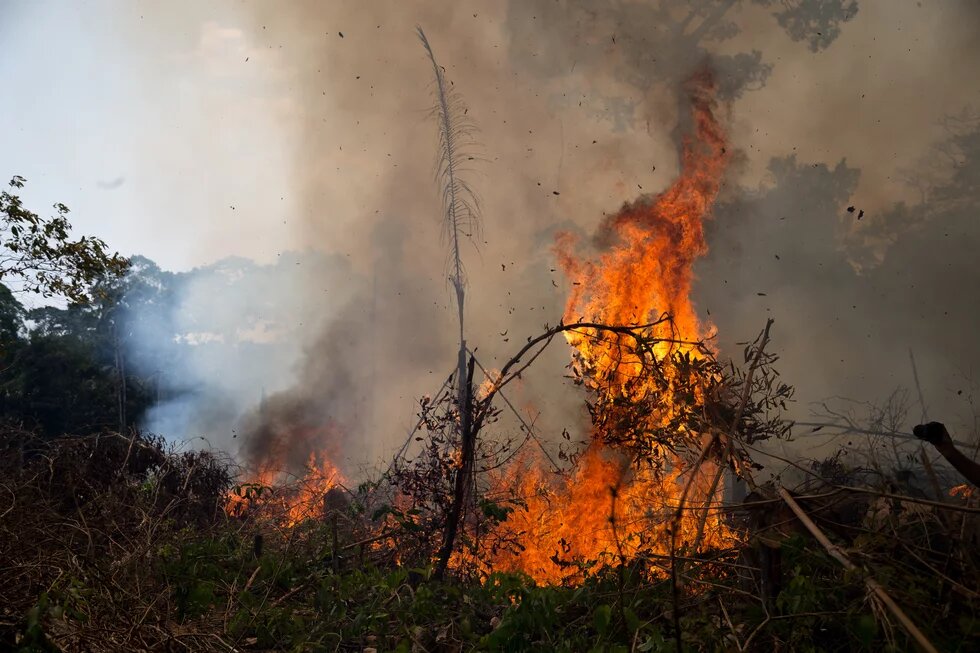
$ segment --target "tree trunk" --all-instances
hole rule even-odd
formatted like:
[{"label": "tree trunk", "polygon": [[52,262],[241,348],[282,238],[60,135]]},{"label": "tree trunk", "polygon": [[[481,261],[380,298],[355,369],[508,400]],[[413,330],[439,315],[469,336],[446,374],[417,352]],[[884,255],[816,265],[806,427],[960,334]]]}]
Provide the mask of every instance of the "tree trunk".
[{"label": "tree trunk", "polygon": [[125,434],[127,426],[126,405],[127,400],[126,393],[126,380],[124,354],[120,345],[117,326],[113,324],[113,337],[115,349],[115,358],[117,377],[117,394],[119,434]]},{"label": "tree trunk", "polygon": [[465,376],[460,374],[458,383],[459,387],[461,450],[460,466],[454,480],[453,502],[447,515],[444,538],[435,573],[437,579],[443,578],[455,545],[455,541],[467,497],[474,465],[476,436],[472,424],[472,381],[475,359],[471,356],[467,367],[466,360],[465,342],[459,350],[459,373],[465,371]]}]

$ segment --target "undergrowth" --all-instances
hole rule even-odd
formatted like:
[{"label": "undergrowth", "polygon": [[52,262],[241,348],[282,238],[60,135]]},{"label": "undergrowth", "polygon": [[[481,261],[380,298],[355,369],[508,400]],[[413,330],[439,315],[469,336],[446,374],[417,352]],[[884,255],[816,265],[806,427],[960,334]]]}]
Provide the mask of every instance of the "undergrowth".
[{"label": "undergrowth", "polygon": [[[399,560],[419,559],[398,548],[418,538],[399,539],[399,523],[382,538],[363,538],[363,525],[391,518],[361,510],[357,492],[340,520],[314,519],[288,529],[271,520],[228,516],[223,505],[234,482],[228,463],[206,453],[175,453],[155,439],[112,435],[37,443],[29,434],[7,430],[3,443],[0,518],[0,649],[16,651],[570,651],[731,651],[735,650],[860,651],[905,650],[911,646],[905,634],[869,596],[860,573],[847,573],[802,533],[781,537],[782,586],[771,600],[762,600],[750,549],[714,553],[685,563],[676,597],[668,575],[655,573],[662,560],[593,567],[578,586],[539,586],[521,574],[493,573],[483,579],[455,577],[436,583],[430,565],[400,565]],[[892,593],[940,650],[975,650],[980,638],[975,550],[942,535],[977,527],[972,513],[940,514],[918,508],[914,518],[897,503],[875,513],[879,529],[863,531],[852,555]]]}]

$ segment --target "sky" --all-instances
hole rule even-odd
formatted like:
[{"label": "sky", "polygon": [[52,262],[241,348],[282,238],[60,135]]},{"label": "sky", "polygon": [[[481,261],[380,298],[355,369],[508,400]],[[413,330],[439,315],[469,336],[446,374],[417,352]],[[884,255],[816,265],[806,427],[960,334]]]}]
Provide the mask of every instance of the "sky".
[{"label": "sky", "polygon": [[[25,176],[30,184],[25,194],[39,207],[60,201],[72,208],[77,228],[99,234],[124,254],[143,253],[170,269],[186,269],[234,254],[268,261],[284,249],[306,246],[343,248],[343,244],[307,241],[298,220],[294,179],[307,173],[295,169],[294,148],[308,119],[300,49],[281,18],[275,35],[257,25],[253,2],[169,3],[95,1],[3,0],[0,4],[0,75],[8,91],[1,106],[0,174]],[[747,178],[760,177],[770,154],[788,151],[831,164],[843,158],[862,169],[861,198],[872,208],[907,192],[894,180],[939,138],[938,121],[951,109],[980,101],[970,49],[977,24],[960,18],[956,3],[878,2],[861,1],[857,14],[827,51],[816,54],[794,45],[751,5],[734,9],[743,32],[717,49],[721,50],[760,48],[774,68],[764,88],[744,95],[731,109],[739,146],[748,153]],[[366,51],[381,48],[412,61],[413,77],[377,93],[399,97],[400,118],[417,128],[424,119],[425,95],[413,101],[404,95],[425,85],[425,70],[411,31],[416,21],[432,13],[432,3],[399,3],[360,14],[385,17],[385,40],[366,43],[354,9],[339,4],[329,58],[343,68],[355,67]],[[503,2],[460,27],[463,42],[439,45],[472,50],[475,58],[506,46]],[[375,150],[326,181],[338,195],[373,172],[383,154]],[[324,123],[350,119],[362,98],[334,97],[318,108]],[[559,139],[570,146],[577,134],[544,123],[529,142],[542,148]],[[503,58],[487,66],[502,80],[513,63]],[[666,175],[636,177],[656,187],[669,181]],[[335,34],[346,22],[354,29],[343,43]],[[346,213],[357,213],[357,203],[333,200]],[[347,90],[347,85],[324,83],[321,92]],[[464,2],[453,15],[470,16]]]},{"label": "sky", "polygon": [[290,112],[290,100],[272,64],[246,60],[251,48],[230,5],[210,16],[188,9],[183,18],[164,25],[159,15],[141,13],[148,2],[25,2],[6,0],[0,3],[0,76],[9,90],[0,104],[0,122],[5,126],[0,141],[0,171],[6,179],[18,173],[29,181],[24,195],[36,209],[61,201],[70,207],[77,230],[98,235],[124,254],[144,253],[168,269],[183,270],[234,254],[268,261],[282,250],[300,246],[289,224],[292,209],[285,190],[291,170],[288,152],[291,133],[282,127],[283,115]]},{"label": "sky", "polygon": [[[384,392],[384,426],[410,420],[415,399],[453,364],[452,296],[447,285],[432,170],[436,140],[429,114],[431,72],[414,31],[423,26],[447,75],[466,100],[481,136],[472,181],[483,201],[483,240],[465,252],[470,279],[469,324],[489,366],[507,359],[514,345],[559,318],[569,289],[551,255],[556,230],[591,235],[607,212],[669,185],[678,171],[678,142],[686,117],[681,84],[693,69],[710,59],[726,85],[722,117],[735,151],[694,298],[700,311],[711,308],[725,355],[740,352],[733,344],[753,337],[769,314],[777,319],[774,341],[803,404],[844,389],[880,398],[906,379],[908,337],[899,334],[870,348],[864,338],[879,329],[873,313],[840,321],[837,288],[861,285],[855,272],[881,266],[902,228],[892,217],[896,206],[921,202],[924,182],[947,174],[935,158],[949,131],[944,119],[980,104],[976,3],[885,0],[774,2],[767,0],[641,1],[517,0],[510,2],[189,2],[0,0],[0,176],[26,176],[25,198],[33,208],[65,202],[79,231],[98,235],[123,254],[143,254],[167,269],[185,270],[235,255],[269,263],[288,250],[310,248],[348,259],[353,273],[340,279],[345,300],[332,304],[323,285],[311,282],[283,289],[305,303],[326,303],[324,322],[296,344],[296,386],[317,389],[287,396],[284,405],[323,402],[323,411],[343,412],[344,393]],[[766,270],[783,288],[760,296],[756,231],[799,207],[809,224],[796,224],[772,244],[775,252],[795,238],[821,239],[801,245],[796,277]],[[568,353],[557,348],[518,392],[559,433],[566,415],[581,415],[581,396],[551,393]],[[828,178],[815,192],[782,188],[772,162],[785,158]],[[902,369],[868,375],[873,358],[847,368],[842,351],[853,346],[880,357],[899,350]],[[924,380],[935,397],[951,353],[936,354],[917,339]],[[795,6],[816,22],[794,25],[784,12]],[[835,256],[832,275],[806,257]],[[851,204],[868,213],[862,224],[844,211]],[[742,209],[754,211],[761,223],[739,222]]]}]

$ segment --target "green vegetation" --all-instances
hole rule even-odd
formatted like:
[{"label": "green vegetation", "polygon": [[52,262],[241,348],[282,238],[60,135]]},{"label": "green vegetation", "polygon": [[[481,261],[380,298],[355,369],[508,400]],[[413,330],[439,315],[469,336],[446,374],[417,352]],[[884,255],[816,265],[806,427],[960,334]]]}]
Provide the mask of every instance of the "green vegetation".
[{"label": "green vegetation", "polygon": [[[315,517],[291,529],[280,526],[274,514],[227,515],[223,505],[234,483],[228,464],[207,453],[171,451],[160,440],[113,435],[45,440],[8,429],[2,433],[0,460],[4,501],[0,515],[0,582],[5,599],[0,610],[0,646],[6,650],[137,650],[378,651],[533,650],[566,651],[676,651],[673,590],[662,559],[592,567],[580,587],[539,587],[522,575],[498,573],[479,579],[459,569],[444,582],[434,581],[431,566],[399,563],[419,555],[435,560],[436,546],[414,551],[410,516],[368,510],[377,500],[381,484],[361,486],[336,520]],[[847,573],[808,537],[797,532],[782,539],[783,586],[773,600],[766,602],[747,567],[754,565],[751,547],[711,553],[684,566],[678,620],[682,650],[876,651],[908,649],[907,636],[866,592],[860,574]],[[980,638],[977,549],[948,536],[976,523],[976,513],[938,512],[928,506],[879,498],[872,502],[878,530],[865,529],[849,546],[869,572],[882,582],[940,650],[972,650]],[[283,488],[262,488],[261,493],[284,492]]]},{"label": "green vegetation", "polygon": [[74,241],[70,235],[71,225],[68,219],[69,210],[63,203],[54,204],[56,216],[45,218],[25,208],[17,192],[25,186],[26,180],[16,175],[9,183],[9,190],[0,191],[0,282],[15,277],[24,290],[47,297],[62,296],[77,303],[90,301],[93,297],[92,290],[100,290],[99,280],[121,276],[128,267],[128,260],[116,254],[108,254],[106,245],[101,239],[83,236]]}]

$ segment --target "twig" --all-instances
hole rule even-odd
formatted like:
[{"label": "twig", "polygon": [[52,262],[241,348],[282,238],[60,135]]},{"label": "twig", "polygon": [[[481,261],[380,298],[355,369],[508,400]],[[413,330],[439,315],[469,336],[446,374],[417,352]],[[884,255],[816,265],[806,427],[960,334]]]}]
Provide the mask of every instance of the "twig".
[{"label": "twig", "polygon": [[980,593],[969,589],[957,582],[941,571],[930,564],[916,553],[910,546],[900,540],[896,540],[901,542],[903,548],[913,557],[932,572],[941,578],[946,582],[950,584],[951,588],[959,592],[968,598],[975,599],[980,597]]},{"label": "twig", "polygon": [[[534,434],[531,426],[524,418],[509,399],[502,391],[497,391],[499,395],[524,428],[529,438],[533,439],[553,467],[554,471],[558,473],[562,473],[561,467],[557,464],[538,438]],[[495,381],[488,371],[475,357],[472,351],[470,353],[479,368],[484,374],[486,378],[490,380],[492,385]]]},{"label": "twig", "polygon": [[720,596],[718,598],[718,602],[726,622],[730,629],[737,648],[740,651],[744,650],[738,638],[737,632],[733,624],[726,608]]},{"label": "twig", "polygon": [[742,650],[748,650],[751,643],[757,634],[761,631],[763,627],[767,625],[771,618],[768,614],[767,614],[765,619],[755,628],[746,640]]},{"label": "twig", "polygon": [[909,355],[913,377],[919,399],[920,407],[921,423],[925,423],[927,420],[927,409],[917,371],[913,350],[909,347]]},{"label": "twig", "polygon": [[[625,326],[621,325],[610,325],[584,321],[567,324],[560,324],[529,340],[503,367],[499,376],[501,380],[491,388],[484,402],[494,394],[520,375],[529,363],[524,365],[511,374],[510,370],[517,365],[528,351],[543,341],[545,345],[531,358],[532,362],[557,334],[568,331],[574,331],[578,329],[593,329],[597,331],[605,331],[629,336],[638,342],[644,340],[643,331],[669,321],[670,317],[666,314],[652,322],[640,325]],[[650,342],[675,342],[667,339],[654,339]]]},{"label": "twig", "polygon": [[0,484],[0,487],[3,487],[10,495],[12,499],[10,506],[0,514],[0,519],[1,519],[11,512],[17,504],[17,499],[16,495],[12,489],[5,484]]},{"label": "twig", "polygon": [[682,635],[680,621],[680,607],[676,550],[676,537],[677,523],[672,523],[670,527],[671,544],[670,549],[670,575],[672,599],[672,618],[674,629],[674,636],[677,653],[683,653]]},{"label": "twig", "polygon": [[344,551],[385,539],[392,537],[398,534],[398,531],[389,531],[376,536],[342,546],[339,550]]},{"label": "twig", "polygon": [[[719,484],[721,476],[726,468],[733,449],[733,444],[738,432],[738,428],[744,414],[745,408],[750,398],[753,378],[762,357],[764,350],[770,339],[770,330],[774,320],[769,318],[760,337],[753,359],[745,378],[739,403],[729,431],[724,457],[713,477],[706,494],[704,510],[699,518],[698,527],[693,545],[694,552],[696,552],[702,540],[711,502]],[[717,433],[714,433],[711,444],[713,445],[717,438]],[[694,482],[694,474],[693,472],[689,484]],[[682,496],[680,505],[683,505],[684,497]]]},{"label": "twig", "polygon": [[[803,437],[817,437],[821,435],[833,437],[840,437],[850,434],[881,436],[903,440],[918,442],[918,438],[911,434],[892,430],[880,430],[863,428],[851,423],[798,421],[794,421],[794,426],[812,427],[810,431],[802,434]],[[973,447],[975,443],[968,443],[961,440],[952,439],[953,444],[962,447]],[[831,432],[817,433],[823,429],[836,429],[841,432]]]},{"label": "twig", "polygon": [[[382,476],[382,478],[386,477],[391,471],[393,467],[404,455],[417,431],[426,422],[421,417],[410,430],[404,443],[392,459],[386,471]],[[435,395],[432,395],[437,398],[441,395],[451,383],[454,377],[455,371],[449,375]]]},{"label": "twig", "polygon": [[949,503],[943,503],[915,497],[891,493],[870,489],[850,486],[836,485],[839,490],[873,495],[893,499],[904,502],[930,506],[938,509],[962,512],[973,514],[980,514],[980,508],[976,508],[966,505],[962,506]]},{"label": "twig", "polygon": [[919,446],[920,459],[926,472],[933,490],[938,501],[942,502],[944,496],[937,476],[934,468],[925,449],[924,445],[921,442]]}]

